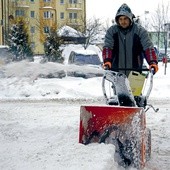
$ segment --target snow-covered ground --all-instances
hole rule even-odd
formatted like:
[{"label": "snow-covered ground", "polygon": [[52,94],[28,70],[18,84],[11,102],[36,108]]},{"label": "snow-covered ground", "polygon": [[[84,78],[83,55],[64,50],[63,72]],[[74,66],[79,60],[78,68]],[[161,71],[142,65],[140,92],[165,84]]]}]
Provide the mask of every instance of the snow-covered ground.
[{"label": "snow-covered ground", "polygon": [[[113,145],[97,144],[84,145],[78,143],[80,111],[80,104],[90,104],[89,101],[82,102],[69,101],[30,101],[4,102],[0,104],[0,170],[28,170],[32,169],[37,170],[82,170],[123,170],[123,168],[119,167],[114,160],[114,153],[115,149]],[[152,131],[152,157],[146,166],[145,170],[166,170],[170,169],[170,154],[170,133],[169,129],[170,117],[169,110],[170,112],[170,105],[161,101],[160,103],[155,103],[155,106],[160,108],[160,112],[156,113],[151,110],[147,113],[147,125]],[[99,105],[98,101],[96,104]]]},{"label": "snow-covered ground", "polygon": [[[98,144],[83,145],[78,143],[80,112],[80,106],[86,104],[95,104],[99,105],[104,103],[101,85],[102,77],[98,77],[86,79],[80,78],[70,77],[47,79],[38,77],[39,73],[45,73],[60,70],[59,66],[53,63],[49,63],[41,65],[35,62],[33,63],[21,62],[23,63],[13,63],[5,66],[1,66],[0,71],[0,132],[0,170],[40,170],[44,169],[51,170],[115,170],[123,170],[123,168],[118,166],[114,159],[114,145]],[[170,169],[170,127],[169,129],[170,119],[170,63],[167,65],[166,76],[164,73],[164,66],[159,62],[159,71],[154,77],[154,83],[149,102],[160,109],[156,114],[153,110],[149,110],[146,115],[148,127],[152,130],[152,158],[147,164],[145,170],[166,170]]]}]

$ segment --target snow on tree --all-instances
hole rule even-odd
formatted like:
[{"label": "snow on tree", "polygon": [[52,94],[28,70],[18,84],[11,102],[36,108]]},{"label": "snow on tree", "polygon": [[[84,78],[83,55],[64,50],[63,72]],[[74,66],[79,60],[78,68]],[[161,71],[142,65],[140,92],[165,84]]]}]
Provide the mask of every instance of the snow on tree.
[{"label": "snow on tree", "polygon": [[54,62],[62,63],[64,62],[64,58],[62,56],[62,49],[61,51],[60,47],[62,43],[62,40],[58,35],[57,31],[55,29],[51,29],[49,33],[47,35],[46,39],[44,43],[45,59],[47,59],[47,61]]},{"label": "snow on tree", "polygon": [[23,20],[19,20],[21,21],[17,21],[15,24],[14,23],[10,29],[9,40],[8,38],[9,46],[9,52],[10,50],[13,54],[13,61],[20,61],[24,59],[27,59],[32,60],[33,58],[33,54],[29,41],[29,37],[28,37],[26,24]]},{"label": "snow on tree", "polygon": [[103,32],[102,24],[100,20],[101,19],[93,18],[91,19],[82,21],[84,22],[84,26],[76,25],[75,24],[74,29],[78,30],[77,33],[78,36],[81,37],[85,37],[83,38],[87,40],[86,41],[85,40],[83,44],[84,50],[85,48],[86,50],[89,45],[98,43],[102,39],[103,35],[102,36]]}]

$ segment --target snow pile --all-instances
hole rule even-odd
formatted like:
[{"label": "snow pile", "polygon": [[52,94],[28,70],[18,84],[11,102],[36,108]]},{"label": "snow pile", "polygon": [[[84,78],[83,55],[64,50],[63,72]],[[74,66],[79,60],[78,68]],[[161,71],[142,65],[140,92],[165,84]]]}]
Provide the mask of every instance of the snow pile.
[{"label": "snow pile", "polygon": [[[81,70],[87,73],[92,72],[97,74],[99,73],[103,73],[103,69],[90,68],[83,66],[74,66],[65,65],[54,63],[48,63],[42,64],[34,62],[28,62],[22,61],[24,62],[13,63],[1,66],[0,73],[0,79],[1,77],[0,86],[0,99],[21,99],[25,98],[30,99],[62,99],[60,98],[81,99],[85,98],[88,99],[99,99],[103,98],[102,87],[101,88],[102,77],[94,77],[89,79],[79,78],[67,76],[67,73],[79,70]],[[170,76],[170,71],[169,62],[168,64],[165,76],[164,71],[164,66],[159,62],[159,71],[154,76],[153,85],[153,89],[150,96],[150,99],[158,100],[161,99],[170,99],[169,89],[170,83],[168,80]],[[144,91],[147,91],[147,84],[149,84],[149,79],[146,83]]]}]

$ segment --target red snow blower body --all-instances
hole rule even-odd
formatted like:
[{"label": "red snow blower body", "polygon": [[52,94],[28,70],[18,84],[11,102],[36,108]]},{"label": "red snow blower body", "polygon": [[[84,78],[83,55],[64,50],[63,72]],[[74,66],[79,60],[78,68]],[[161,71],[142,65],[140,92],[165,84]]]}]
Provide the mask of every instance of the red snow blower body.
[{"label": "red snow blower body", "polygon": [[[134,167],[138,169],[142,169],[145,165],[146,161],[150,159],[151,153],[151,131],[146,126],[145,114],[147,110],[151,107],[156,111],[159,109],[154,109],[152,105],[147,104],[147,100],[151,91],[153,82],[153,75],[154,74],[150,73],[150,85],[147,92],[146,96],[134,96],[130,88],[129,82],[127,78],[124,74],[112,71],[105,70],[102,83],[103,93],[105,97],[106,101],[106,105],[98,106],[81,106],[80,111],[80,120],[79,139],[79,143],[86,144],[84,145],[96,142],[96,143],[100,143],[115,144],[115,159],[118,163],[120,165],[124,167],[130,166]],[[106,89],[106,84],[108,83],[110,87],[111,85],[112,93],[110,97],[108,97]],[[135,72],[136,75],[141,74],[136,72]]]}]

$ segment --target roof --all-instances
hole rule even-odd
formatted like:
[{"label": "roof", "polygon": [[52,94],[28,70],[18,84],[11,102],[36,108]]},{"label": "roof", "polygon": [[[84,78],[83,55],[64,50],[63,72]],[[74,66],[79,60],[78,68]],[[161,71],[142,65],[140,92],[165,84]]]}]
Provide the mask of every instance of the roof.
[{"label": "roof", "polygon": [[9,48],[9,46],[5,45],[0,45],[0,48]]},{"label": "roof", "polygon": [[76,30],[71,27],[67,26],[62,26],[64,27],[61,27],[58,31],[59,36],[68,37],[83,37],[83,34],[80,32]]},{"label": "roof", "polygon": [[80,54],[93,55],[97,55],[97,53],[96,52],[92,50],[88,50],[84,49],[85,50],[82,49],[80,50],[74,50],[75,53]]}]

